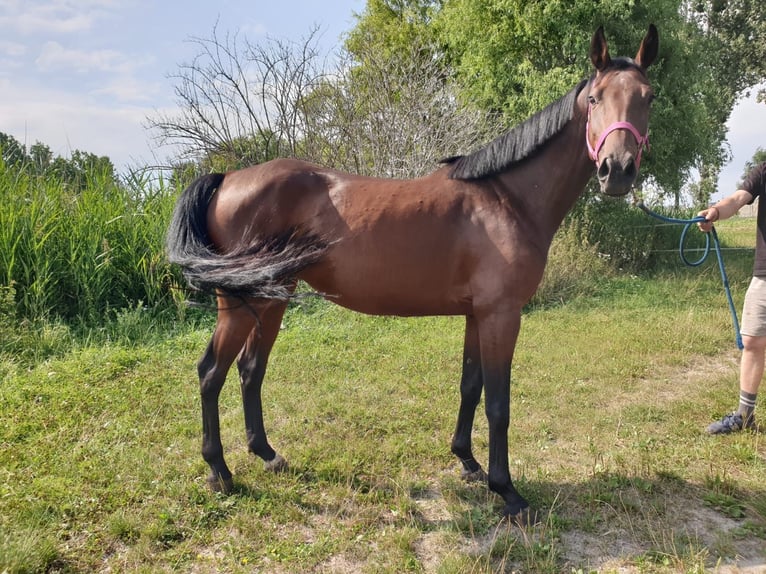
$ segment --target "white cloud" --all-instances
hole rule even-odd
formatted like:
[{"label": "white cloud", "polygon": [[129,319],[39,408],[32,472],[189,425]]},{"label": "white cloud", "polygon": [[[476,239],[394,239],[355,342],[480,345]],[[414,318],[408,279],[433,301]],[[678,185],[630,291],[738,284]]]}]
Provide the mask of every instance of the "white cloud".
[{"label": "white cloud", "polygon": [[68,34],[85,32],[91,29],[97,21],[106,15],[116,4],[111,0],[4,0],[0,5],[0,29],[13,31],[23,34]]},{"label": "white cloud", "polygon": [[27,47],[22,43],[5,40],[0,39],[0,54],[14,58],[19,57],[25,55],[27,51]]},{"label": "white cloud", "polygon": [[148,83],[130,76],[120,76],[103,87],[94,91],[95,95],[111,97],[122,102],[146,102],[153,101],[162,94],[163,86]]},{"label": "white cloud", "polygon": [[38,57],[35,62],[38,68],[43,70],[58,69],[71,69],[81,73],[95,71],[111,71],[121,66],[126,62],[126,58],[118,52],[113,50],[98,50],[88,51],[64,48],[60,43],[51,41],[44,44]]},{"label": "white cloud", "polygon": [[36,90],[28,86],[22,86],[23,100],[15,97],[4,90],[4,82],[0,82],[0,117],[4,118],[2,131],[11,135],[23,144],[31,145],[38,141],[48,145],[55,154],[68,157],[77,149],[101,156],[108,156],[118,169],[152,163],[156,153],[151,142],[151,135],[144,126],[147,115],[154,114],[154,109],[148,106],[112,105],[96,105],[80,96],[46,90]]}]

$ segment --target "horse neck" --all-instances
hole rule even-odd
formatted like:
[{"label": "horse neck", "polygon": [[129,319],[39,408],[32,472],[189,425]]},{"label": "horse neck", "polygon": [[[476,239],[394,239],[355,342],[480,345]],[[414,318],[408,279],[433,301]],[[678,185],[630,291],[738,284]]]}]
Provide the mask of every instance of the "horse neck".
[{"label": "horse neck", "polygon": [[549,243],[566,215],[583,192],[594,171],[594,165],[588,156],[585,144],[585,114],[580,113],[576,115],[557,136],[553,138],[539,154],[500,176],[513,204],[521,206],[525,218],[529,218]]}]

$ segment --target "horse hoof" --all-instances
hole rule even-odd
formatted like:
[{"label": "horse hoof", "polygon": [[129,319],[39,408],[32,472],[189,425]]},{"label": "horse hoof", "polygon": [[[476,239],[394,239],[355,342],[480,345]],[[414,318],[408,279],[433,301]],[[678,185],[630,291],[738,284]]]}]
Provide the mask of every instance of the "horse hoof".
[{"label": "horse hoof", "polygon": [[480,467],[477,471],[470,471],[464,468],[461,472],[461,479],[466,482],[470,483],[475,482],[488,482],[488,476],[485,471]]},{"label": "horse hoof", "polygon": [[286,471],[288,468],[288,464],[286,460],[281,455],[277,454],[272,460],[264,462],[264,469],[267,471],[277,473]]},{"label": "horse hoof", "polygon": [[233,481],[232,477],[226,478],[216,475],[217,476],[211,476],[207,478],[207,484],[210,490],[213,492],[221,493],[227,495],[231,494],[233,490]]},{"label": "horse hoof", "polygon": [[504,511],[503,516],[503,520],[507,520],[511,524],[523,528],[540,524],[540,522],[537,511],[528,506],[514,513]]}]

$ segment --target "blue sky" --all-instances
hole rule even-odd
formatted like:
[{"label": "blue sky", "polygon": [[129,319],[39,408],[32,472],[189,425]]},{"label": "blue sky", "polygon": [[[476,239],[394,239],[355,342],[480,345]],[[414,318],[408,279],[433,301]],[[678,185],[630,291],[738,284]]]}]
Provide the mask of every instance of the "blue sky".
[{"label": "blue sky", "polygon": [[[180,63],[190,61],[197,49],[187,40],[192,37],[209,37],[217,21],[219,32],[238,31],[253,41],[267,37],[300,40],[316,25],[320,27],[322,48],[329,53],[340,44],[340,37],[354,25],[354,14],[363,11],[365,0],[282,0],[219,0],[207,2],[167,0],[0,0],[0,123],[0,132],[8,133],[27,145],[40,141],[50,146],[55,154],[66,156],[76,149],[110,157],[118,168],[140,166],[164,159],[170,150],[158,148],[144,125],[147,117],[174,108],[173,83],[167,76],[177,71]],[[729,141],[734,157],[719,179],[719,195],[734,191],[745,161],[750,159],[758,146],[766,147],[766,106],[749,99],[736,108],[729,123]]]},{"label": "blue sky", "polygon": [[301,40],[315,25],[320,27],[322,49],[331,52],[339,45],[341,35],[355,25],[354,13],[363,11],[365,0],[332,0],[328,2],[313,0],[218,0],[205,2],[168,0],[0,0],[0,120],[0,132],[8,133],[28,146],[40,141],[50,146],[54,153],[67,157],[76,149],[110,157],[118,168],[145,165],[163,157],[169,150],[158,149],[145,125],[146,117],[174,107],[173,83],[167,76],[178,71],[179,63],[191,61],[198,48],[187,41],[192,37],[209,37],[217,21],[219,33],[239,31],[253,41],[268,37]]}]

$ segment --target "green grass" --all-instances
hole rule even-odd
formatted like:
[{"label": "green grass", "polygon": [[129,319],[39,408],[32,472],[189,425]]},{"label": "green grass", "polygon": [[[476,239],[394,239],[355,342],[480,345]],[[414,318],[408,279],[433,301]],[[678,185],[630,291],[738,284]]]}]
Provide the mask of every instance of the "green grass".
[{"label": "green grass", "polygon": [[[221,396],[222,435],[229,464],[235,474],[235,493],[227,497],[205,489],[206,464],[201,460],[199,398],[194,366],[211,334],[211,316],[179,326],[137,308],[121,313],[119,327],[107,327],[43,360],[2,358],[0,393],[0,572],[172,572],[533,572],[698,572],[740,559],[766,562],[766,447],[762,434],[710,438],[700,432],[709,421],[732,408],[736,400],[738,354],[714,262],[696,270],[673,267],[651,276],[609,276],[567,305],[540,306],[525,314],[514,364],[510,440],[511,471],[518,488],[541,511],[542,525],[524,530],[497,523],[502,502],[482,485],[461,483],[449,446],[457,409],[463,323],[461,318],[402,319],[361,316],[313,299],[290,309],[272,355],[264,391],[265,418],[271,442],[292,464],[288,472],[272,476],[246,449],[238,384],[233,372]],[[735,300],[740,308],[750,270],[745,254],[728,261]],[[474,435],[478,459],[487,459],[487,425],[480,405]]]}]

